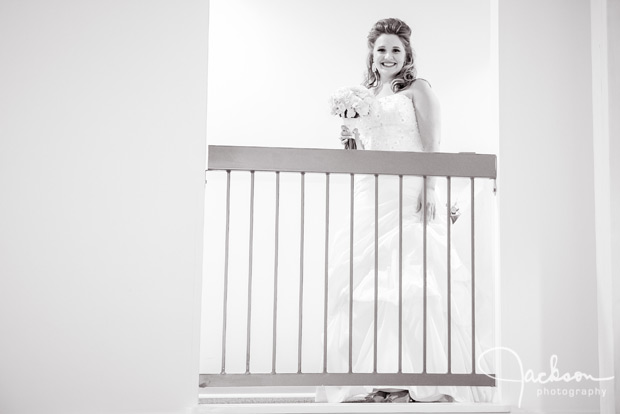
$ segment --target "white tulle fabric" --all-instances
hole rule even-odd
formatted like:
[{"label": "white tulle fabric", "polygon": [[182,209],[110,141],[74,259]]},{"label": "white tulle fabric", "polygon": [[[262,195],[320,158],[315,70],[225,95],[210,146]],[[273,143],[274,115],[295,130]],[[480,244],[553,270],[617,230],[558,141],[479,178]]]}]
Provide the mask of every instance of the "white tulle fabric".
[{"label": "white tulle fabric", "polygon": [[[355,194],[353,269],[353,329],[352,372],[373,372],[374,337],[375,231],[375,176],[356,177]],[[378,332],[377,371],[381,373],[394,373],[398,370],[399,314],[399,187],[398,177],[380,177],[378,203]],[[402,278],[403,288],[402,343],[402,371],[406,373],[422,372],[423,366],[423,225],[420,213],[416,212],[417,199],[422,187],[421,178],[405,177],[403,181],[403,213]],[[438,217],[427,226],[427,373],[447,373],[447,260],[446,216],[439,207]],[[328,372],[349,372],[349,308],[350,244],[348,228],[336,236],[330,249],[329,300],[327,347]],[[364,150],[422,151],[422,144],[412,100],[404,95],[395,94],[377,100],[372,116],[358,125]],[[451,318],[452,334],[452,373],[471,373],[471,309],[470,272],[459,259],[457,252],[451,249],[451,278],[452,300]],[[452,401],[465,402],[493,400],[494,392],[490,387],[406,386],[414,400],[421,401]],[[320,387],[317,391],[317,402],[342,402],[355,395],[366,393],[391,384],[376,384],[376,387]],[[477,355],[482,352],[477,345]]]}]

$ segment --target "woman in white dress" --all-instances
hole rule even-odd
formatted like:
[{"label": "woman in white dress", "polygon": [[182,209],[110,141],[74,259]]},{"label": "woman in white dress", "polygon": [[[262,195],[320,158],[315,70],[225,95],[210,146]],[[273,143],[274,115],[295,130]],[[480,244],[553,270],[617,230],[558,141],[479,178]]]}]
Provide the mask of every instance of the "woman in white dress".
[{"label": "woman in white dress", "polygon": [[[384,19],[376,23],[368,35],[369,51],[365,86],[374,93],[376,100],[371,115],[361,123],[358,149],[370,150],[432,152],[438,151],[440,142],[440,110],[438,100],[429,83],[417,78],[410,38],[411,31],[408,25],[397,19]],[[374,176],[356,177],[355,198],[352,372],[373,372],[374,344],[375,213]],[[377,373],[395,373],[398,368],[399,244],[399,194],[397,177],[381,177],[379,190],[378,279],[378,332]],[[424,192],[422,179],[418,177],[403,177],[403,287],[402,372],[409,373],[422,372],[423,314],[423,210]],[[436,179],[429,176],[426,189],[427,248],[427,373],[447,373],[447,337],[446,272],[446,211],[435,191]],[[327,359],[329,372],[349,372],[349,240],[347,234],[341,232],[330,249],[332,260],[330,270]],[[492,401],[493,389],[486,387],[412,386],[402,390],[377,390],[372,387],[320,387],[317,391],[317,402],[337,402],[357,400],[361,394],[368,401],[401,401],[410,399],[417,401]],[[470,278],[468,270],[453,251],[451,271],[452,307],[452,352],[451,365],[453,373],[471,373],[471,328],[466,322],[472,317],[466,304],[470,293]]]}]

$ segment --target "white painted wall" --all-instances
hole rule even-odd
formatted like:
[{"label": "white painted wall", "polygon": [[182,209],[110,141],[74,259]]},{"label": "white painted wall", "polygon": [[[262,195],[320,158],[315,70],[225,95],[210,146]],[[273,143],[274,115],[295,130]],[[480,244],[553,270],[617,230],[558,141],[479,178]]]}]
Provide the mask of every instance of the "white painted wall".
[{"label": "white painted wall", "polygon": [[0,275],[0,412],[4,414],[36,413],[180,413],[196,403],[198,366],[197,297],[201,272],[205,137],[208,1],[130,1],[92,2],[65,0],[54,1],[4,1],[0,6]]},{"label": "white painted wall", "polygon": [[489,0],[443,0],[439,2],[424,0],[383,0],[379,8],[375,1],[343,0],[334,1],[322,0],[310,2],[298,0],[218,0],[211,3],[209,54],[210,58],[208,129],[209,145],[250,145],[316,148],[341,148],[339,140],[339,120],[330,114],[329,97],[338,87],[362,84],[367,54],[366,36],[373,24],[381,18],[398,17],[407,22],[412,29],[412,45],[416,53],[419,77],[429,80],[439,98],[442,109],[442,152],[475,151],[481,153],[497,153],[497,135],[488,123],[489,95],[493,93],[493,85],[489,81]]},{"label": "white painted wall", "polygon": [[[611,194],[611,220],[612,252],[620,252],[620,215],[616,214],[620,209],[620,83],[620,0],[608,0],[608,28],[609,88],[610,154],[611,184],[610,188]],[[618,278],[620,270],[620,255],[614,253],[612,263],[612,273],[614,277],[613,296],[614,338],[615,350],[614,365],[616,378],[620,378],[620,282]],[[620,381],[616,381],[615,394],[616,412],[620,412]]]},{"label": "white painted wall", "polygon": [[[534,373],[550,371],[549,358],[556,353],[560,373],[580,371],[598,376],[597,325],[593,173],[591,53],[590,44],[590,3],[584,0],[520,1],[501,1],[499,5],[500,95],[500,221],[502,300],[502,345],[513,348],[520,356],[525,370],[532,369]],[[597,387],[596,382],[525,384],[522,407],[525,411],[598,412],[599,397],[537,396],[538,392],[554,389],[591,389]],[[519,377],[515,360],[505,356],[502,374],[512,379]],[[506,384],[505,401],[516,405],[519,397],[519,384]]]}]

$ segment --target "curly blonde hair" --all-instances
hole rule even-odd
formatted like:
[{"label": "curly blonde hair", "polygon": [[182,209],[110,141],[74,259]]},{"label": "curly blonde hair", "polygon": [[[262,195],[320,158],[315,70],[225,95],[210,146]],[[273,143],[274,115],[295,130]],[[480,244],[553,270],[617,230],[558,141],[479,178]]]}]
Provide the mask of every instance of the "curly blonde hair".
[{"label": "curly blonde hair", "polygon": [[364,84],[367,88],[372,88],[378,86],[380,81],[379,74],[373,71],[373,52],[375,43],[380,36],[384,34],[388,34],[397,35],[403,44],[406,52],[405,61],[403,67],[395,77],[391,83],[391,87],[394,93],[407,88],[416,80],[417,72],[415,65],[415,55],[410,43],[411,29],[406,23],[399,19],[393,18],[388,18],[377,21],[367,36],[369,52],[367,59],[367,71]]}]

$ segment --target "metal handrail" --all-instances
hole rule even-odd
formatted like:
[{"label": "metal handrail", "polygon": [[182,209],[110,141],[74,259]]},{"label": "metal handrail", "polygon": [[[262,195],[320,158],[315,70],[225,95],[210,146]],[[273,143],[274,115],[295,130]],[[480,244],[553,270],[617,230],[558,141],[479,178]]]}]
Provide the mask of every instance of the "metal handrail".
[{"label": "metal handrail", "polygon": [[[430,373],[426,371],[426,224],[424,228],[424,370],[420,373],[402,373],[402,344],[399,344],[398,373],[377,373],[376,335],[377,303],[377,257],[375,257],[375,331],[374,368],[372,373],[352,373],[351,344],[349,340],[349,373],[329,373],[324,359],[322,373],[301,373],[301,303],[303,299],[304,201],[305,194],[304,177],[306,173],[325,173],[326,198],[325,283],[327,279],[329,204],[329,190],[330,174],[346,174],[351,176],[351,200],[350,237],[351,253],[353,244],[354,175],[375,175],[375,256],[378,230],[377,200],[379,175],[399,176],[399,279],[402,286],[402,208],[403,176],[424,176],[424,192],[426,197],[427,177],[447,177],[448,205],[450,205],[451,177],[469,177],[471,184],[471,233],[472,331],[475,332],[474,202],[474,178],[497,179],[496,155],[468,153],[437,153],[374,151],[349,151],[325,149],[272,148],[261,147],[209,146],[208,159],[208,171],[227,171],[225,272],[224,279],[224,312],[222,346],[222,371],[216,374],[200,374],[200,387],[347,385],[389,384],[393,386],[406,385],[444,385],[495,386],[495,379],[475,371],[475,335],[472,334],[472,373],[453,373],[451,369],[450,346],[451,330],[448,328],[448,373]],[[275,229],[276,235],[274,287],[274,329],[277,305],[277,283],[279,203],[279,173],[284,172],[301,173],[301,194],[300,287],[299,294],[300,308],[298,340],[298,373],[277,373],[275,367],[275,334],[274,330],[272,373],[250,373],[250,332],[252,279],[254,175],[256,171],[274,172],[276,176]],[[246,373],[226,373],[225,362],[226,315],[228,284],[228,266],[231,171],[246,171],[251,173],[249,258]],[[447,242],[448,246],[447,259],[450,270],[450,218],[448,217]],[[450,323],[450,274],[448,270],[448,326]],[[399,310],[399,326],[402,325],[402,290],[401,286]],[[350,332],[352,321],[348,320]],[[398,334],[401,343],[402,331]]]},{"label": "metal handrail", "polygon": [[496,156],[489,154],[461,153],[441,153],[353,150],[348,151],[329,149],[323,149],[229,146],[209,146],[208,170],[227,170],[322,173],[364,174],[430,176],[470,177],[495,179],[497,174]]}]

